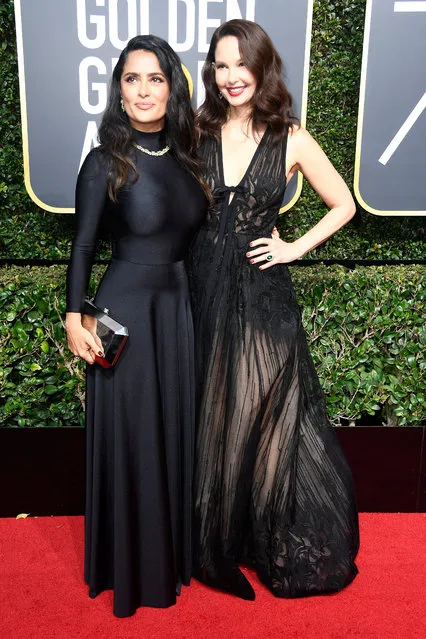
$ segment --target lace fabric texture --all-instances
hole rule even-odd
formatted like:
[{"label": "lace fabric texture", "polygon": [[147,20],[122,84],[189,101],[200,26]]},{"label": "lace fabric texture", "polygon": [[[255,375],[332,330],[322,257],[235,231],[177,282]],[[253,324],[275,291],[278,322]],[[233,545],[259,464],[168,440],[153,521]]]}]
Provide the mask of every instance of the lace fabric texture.
[{"label": "lace fabric texture", "polygon": [[335,432],[328,422],[323,394],[309,351],[288,269],[285,265],[277,265],[264,271],[251,264],[245,255],[253,238],[271,236],[284,193],[286,138],[276,144],[267,129],[241,182],[230,187],[224,184],[221,142],[214,138],[207,139],[202,147],[207,179],[215,196],[205,223],[192,245],[189,271],[196,330],[198,395],[198,426],[196,450],[195,499],[194,573],[197,578],[211,585],[239,594],[238,564],[254,565],[262,581],[279,597],[297,597],[338,591],[351,582],[358,572],[354,562],[359,544],[358,520],[352,476]]}]

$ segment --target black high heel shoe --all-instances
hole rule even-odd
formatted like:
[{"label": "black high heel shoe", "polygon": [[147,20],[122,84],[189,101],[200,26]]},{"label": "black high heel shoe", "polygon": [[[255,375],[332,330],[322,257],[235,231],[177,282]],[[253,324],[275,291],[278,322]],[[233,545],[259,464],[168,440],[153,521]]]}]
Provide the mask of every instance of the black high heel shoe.
[{"label": "black high heel shoe", "polygon": [[215,565],[215,574],[209,573],[205,568],[202,572],[201,581],[220,590],[231,593],[244,600],[255,601],[255,592],[250,583],[235,563],[230,559],[222,559]]},{"label": "black high heel shoe", "polygon": [[255,591],[248,580],[236,565],[228,565],[220,569],[220,576],[224,582],[227,591],[231,592],[235,595],[244,600],[253,601],[255,600]]}]

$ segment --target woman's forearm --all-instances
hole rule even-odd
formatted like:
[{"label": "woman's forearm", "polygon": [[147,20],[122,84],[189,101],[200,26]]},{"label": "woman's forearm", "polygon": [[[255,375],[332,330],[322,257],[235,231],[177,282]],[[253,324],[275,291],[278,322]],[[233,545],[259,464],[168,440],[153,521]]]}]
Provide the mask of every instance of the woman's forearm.
[{"label": "woman's forearm", "polygon": [[352,218],[355,213],[356,208],[354,203],[351,203],[339,206],[332,209],[313,227],[293,243],[300,249],[301,256],[309,252],[325,241],[346,224]]},{"label": "woman's forearm", "polygon": [[66,326],[67,330],[71,330],[75,327],[80,327],[81,325],[81,317],[82,319],[81,313],[77,312],[67,312],[66,315]]}]

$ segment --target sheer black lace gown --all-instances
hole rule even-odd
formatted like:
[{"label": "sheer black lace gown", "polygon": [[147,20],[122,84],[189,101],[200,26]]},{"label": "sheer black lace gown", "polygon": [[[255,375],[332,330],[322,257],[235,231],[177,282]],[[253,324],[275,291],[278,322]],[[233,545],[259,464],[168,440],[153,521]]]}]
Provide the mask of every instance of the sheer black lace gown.
[{"label": "sheer black lace gown", "polygon": [[[129,327],[129,339],[114,369],[103,369],[97,364],[87,367],[86,401],[87,460],[85,538],[85,576],[91,598],[106,589],[114,589],[114,613],[121,618],[133,614],[138,606],[166,607],[175,603],[179,583],[189,584],[191,573],[192,466],[195,417],[195,394],[193,326],[185,261],[189,244],[205,215],[207,200],[200,186],[169,153],[158,157],[135,151],[135,160],[140,176],[136,183],[127,185],[120,190],[117,203],[109,203],[106,185],[107,167],[101,152],[97,148],[89,153],[79,174],[76,196],[76,231],[68,277],[67,311],[80,312],[87,287],[99,228],[105,218],[109,217],[113,246],[113,258],[96,293],[96,304],[110,309],[111,315]],[[155,152],[165,146],[164,134],[135,132],[137,143]]]},{"label": "sheer black lace gown", "polygon": [[192,246],[189,270],[196,331],[198,398],[198,418],[195,471],[194,575],[201,581],[248,599],[254,598],[254,591],[239,569],[238,564],[254,565],[261,579],[277,597],[299,597],[338,591],[350,583],[357,574],[355,559],[359,544],[358,520],[352,476],[334,431],[327,418],[324,399],[308,348],[288,269],[284,264],[261,271],[245,257],[250,240],[271,235],[284,194],[286,139],[274,146],[270,133],[266,131],[241,182],[229,188],[224,182],[221,142],[211,137],[200,148],[206,164],[206,177],[215,196],[206,219]]}]

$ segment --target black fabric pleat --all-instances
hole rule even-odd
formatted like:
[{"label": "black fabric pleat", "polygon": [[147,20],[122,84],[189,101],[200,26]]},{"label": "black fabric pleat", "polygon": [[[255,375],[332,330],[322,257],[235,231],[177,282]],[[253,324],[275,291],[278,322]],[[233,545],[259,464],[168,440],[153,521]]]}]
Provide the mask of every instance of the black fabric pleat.
[{"label": "black fabric pleat", "polygon": [[185,268],[182,262],[162,265],[140,265],[114,259],[96,297],[98,306],[109,306],[111,315],[129,327],[130,336],[115,368],[106,371],[97,365],[87,368],[87,484],[85,577],[92,598],[105,589],[114,589],[114,614],[128,617],[139,606],[167,607],[175,603],[177,583],[189,584],[191,574],[190,525],[194,418],[194,396],[193,329]]}]

